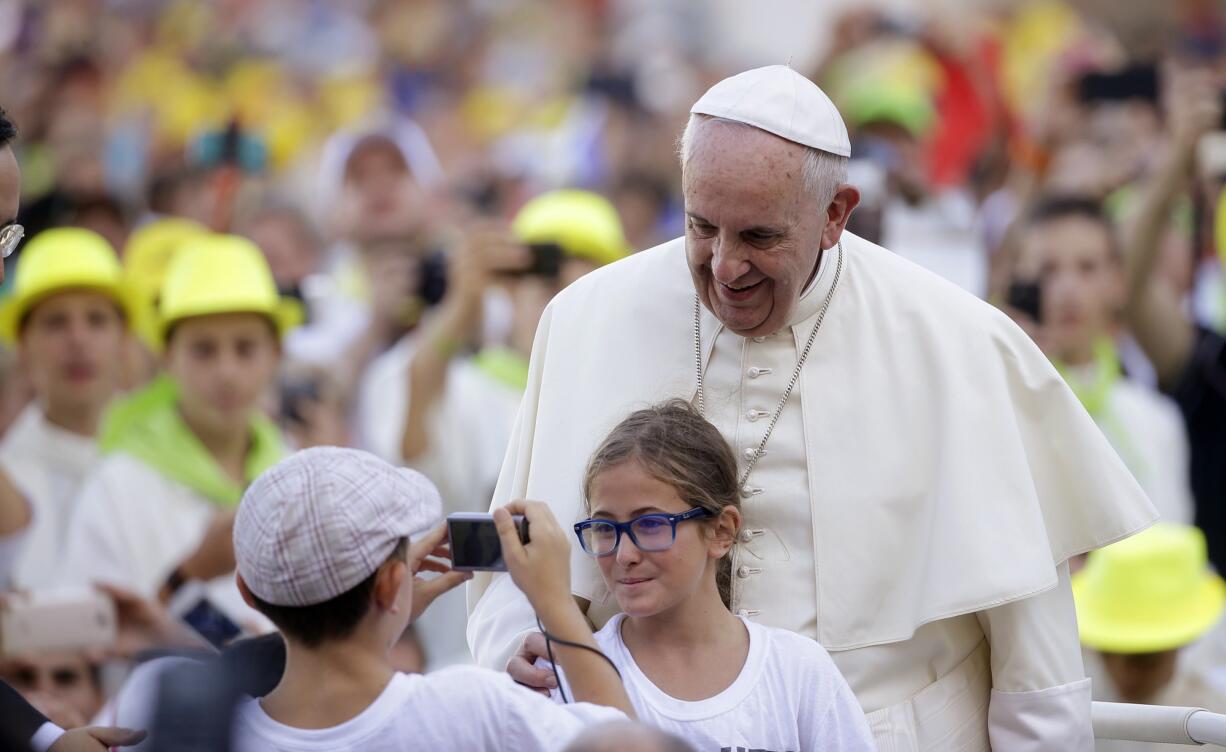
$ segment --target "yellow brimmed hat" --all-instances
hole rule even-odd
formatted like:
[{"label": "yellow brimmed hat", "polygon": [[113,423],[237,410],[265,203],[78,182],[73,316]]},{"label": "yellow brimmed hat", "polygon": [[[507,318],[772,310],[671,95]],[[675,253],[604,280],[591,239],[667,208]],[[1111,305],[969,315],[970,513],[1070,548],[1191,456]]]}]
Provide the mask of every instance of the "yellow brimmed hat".
[{"label": "yellow brimmed hat", "polygon": [[171,217],[148,222],[133,232],[125,245],[122,258],[125,286],[140,302],[140,314],[133,324],[133,329],[148,347],[155,350],[160,339],[156,304],[167,269],[174,254],[191,239],[207,235],[208,231],[202,224],[186,219]]},{"label": "yellow brimmed hat", "polygon": [[1129,654],[1163,652],[1189,644],[1207,632],[1219,619],[1226,604],[1226,583],[1208,568],[1205,535],[1194,526],[1160,523],[1134,536],[1091,553],[1084,568],[1072,580],[1082,643],[1105,652]]},{"label": "yellow brimmed hat", "polygon": [[564,253],[589,260],[599,265],[611,263],[628,255],[629,249],[617,211],[608,200],[597,194],[580,190],[567,189],[549,192],[536,197],[525,204],[512,222],[512,231],[517,238],[526,244],[557,243]]},{"label": "yellow brimmed hat", "polygon": [[55,228],[40,233],[24,245],[16,266],[13,293],[0,306],[0,337],[11,344],[17,341],[22,319],[37,302],[54,293],[74,289],[85,289],[98,291],[113,298],[131,323],[137,310],[133,297],[124,286],[120,263],[110,244],[97,233],[82,228]]},{"label": "yellow brimmed hat", "polygon": [[257,313],[268,317],[274,324],[280,337],[302,321],[302,310],[298,302],[280,296],[264,256],[258,247],[247,239],[233,235],[209,234],[190,240],[174,255],[167,270],[158,305],[158,344],[164,344],[166,333],[171,325],[185,318],[224,313]]}]

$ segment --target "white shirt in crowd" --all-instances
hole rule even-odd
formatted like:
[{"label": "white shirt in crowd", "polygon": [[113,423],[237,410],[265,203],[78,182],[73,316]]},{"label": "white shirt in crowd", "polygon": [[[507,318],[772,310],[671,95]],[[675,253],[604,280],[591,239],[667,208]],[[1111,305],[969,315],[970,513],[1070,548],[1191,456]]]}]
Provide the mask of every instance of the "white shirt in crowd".
[{"label": "white shirt in crowd", "polygon": [[[1189,455],[1188,442],[1182,417],[1173,401],[1152,388],[1121,377],[1112,387],[1100,414],[1092,416],[1158,511],[1163,522],[1193,524],[1194,506],[1189,479]],[[1096,376],[1094,365],[1070,369],[1070,374],[1083,383],[1092,383]]]},{"label": "white shirt in crowd", "polygon": [[256,699],[248,699],[237,708],[233,734],[236,752],[400,752],[404,750],[462,750],[469,752],[501,750],[531,751],[561,749],[590,725],[627,719],[619,710],[583,703],[559,706],[542,696],[517,685],[506,674],[459,665],[426,675],[397,674],[373,703],[353,719],[332,728],[307,730],[290,727],[269,718]]},{"label": "white shirt in crowd", "polygon": [[[82,485],[66,538],[68,542],[61,555],[63,560],[57,579],[61,584],[72,585],[106,582],[152,597],[174,568],[196,549],[220,506],[193,489],[171,479],[145,463],[121,451],[105,457]],[[231,573],[208,582],[208,597],[222,610],[252,631],[263,631],[271,627],[267,619],[243,602]]]},{"label": "white shirt in crowd", "polygon": [[50,424],[38,404],[29,404],[0,442],[0,465],[30,504],[32,515],[31,525],[19,535],[10,537],[12,562],[9,566],[0,565],[0,582],[22,589],[40,589],[53,585],[55,571],[64,554],[66,533],[82,482],[98,458],[97,442],[91,437],[82,436]]},{"label": "white shirt in crowd", "polygon": [[742,619],[749,631],[750,645],[744,665],[733,683],[715,696],[699,701],[678,700],[659,689],[640,669],[622,639],[621,628],[625,615],[617,614],[594,636],[601,649],[617,666],[639,721],[679,736],[699,750],[746,749],[780,752],[787,750],[820,750],[827,752],[876,749],[863,712],[851,690],[825,650],[817,642],[787,630],[768,627]]}]

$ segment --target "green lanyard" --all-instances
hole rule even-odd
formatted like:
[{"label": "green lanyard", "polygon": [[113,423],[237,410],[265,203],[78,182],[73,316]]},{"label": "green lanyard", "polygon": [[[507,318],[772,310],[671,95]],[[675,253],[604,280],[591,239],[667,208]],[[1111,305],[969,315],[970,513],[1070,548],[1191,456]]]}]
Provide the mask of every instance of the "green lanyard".
[{"label": "green lanyard", "polygon": [[1086,410],[1108,437],[1119,455],[1136,478],[1140,479],[1149,474],[1148,464],[1141,453],[1137,451],[1128,431],[1115,414],[1109,410],[1109,402],[1112,392],[1122,377],[1122,371],[1116,346],[1110,337],[1100,337],[1094,341],[1092,350],[1093,360],[1093,378],[1087,383],[1081,381],[1074,376],[1064,364],[1054,362],[1057,369]]}]

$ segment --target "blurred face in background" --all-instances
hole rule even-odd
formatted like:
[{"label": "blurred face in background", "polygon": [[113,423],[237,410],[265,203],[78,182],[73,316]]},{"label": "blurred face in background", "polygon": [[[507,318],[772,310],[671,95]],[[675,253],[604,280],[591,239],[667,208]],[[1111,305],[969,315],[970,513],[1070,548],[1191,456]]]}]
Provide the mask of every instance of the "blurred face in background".
[{"label": "blurred face in background", "polygon": [[19,340],[19,357],[39,401],[47,412],[99,409],[108,401],[118,388],[123,369],[121,357],[126,341],[126,324],[115,302],[106,294],[85,290],[56,293],[36,304],[26,316]]},{"label": "blurred face in background", "polygon": [[1041,289],[1041,313],[1045,347],[1052,351],[1047,354],[1069,363],[1083,363],[1090,357],[1094,340],[1111,332],[1123,292],[1120,266],[1107,228],[1098,221],[1083,216],[1065,216],[1044,221],[1029,228],[1024,235],[1022,252],[1029,267],[1037,270]]},{"label": "blurred face in background", "polygon": [[304,223],[305,219],[290,211],[277,211],[263,214],[253,221],[246,234],[263,252],[278,288],[284,291],[297,287],[305,277],[315,272],[319,262],[321,252],[317,238]]},{"label": "blurred face in background", "polygon": [[422,230],[425,194],[412,175],[404,155],[392,141],[382,136],[371,136],[358,143],[346,161],[338,227],[344,236],[359,240],[410,236]]},{"label": "blurred face in background", "polygon": [[167,372],[180,385],[180,408],[189,425],[195,430],[218,434],[225,434],[245,430],[252,414],[275,378],[280,356],[280,346],[271,321],[262,315],[253,313],[224,313],[186,318],[173,325],[166,347],[165,363]]},{"label": "blurred face in background", "polygon": [[0,665],[0,676],[54,722],[65,728],[86,725],[100,709],[104,700],[94,667],[86,657],[79,653],[44,653],[12,658]]},{"label": "blurred face in background", "polygon": [[1130,703],[1148,703],[1173,679],[1176,668],[1177,649],[1158,653],[1128,654],[1102,653],[1103,664],[1122,701]]}]

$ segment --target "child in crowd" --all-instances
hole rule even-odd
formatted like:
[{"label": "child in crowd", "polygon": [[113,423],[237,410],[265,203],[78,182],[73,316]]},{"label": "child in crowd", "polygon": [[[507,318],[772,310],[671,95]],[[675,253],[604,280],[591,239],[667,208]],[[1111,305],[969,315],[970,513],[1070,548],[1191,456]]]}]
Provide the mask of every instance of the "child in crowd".
[{"label": "child in crowd", "polygon": [[[591,724],[623,719],[631,705],[612,667],[596,651],[590,630],[571,596],[567,536],[543,503],[515,503],[495,515],[510,576],[528,597],[546,630],[561,639],[589,649],[558,645],[554,653],[571,677],[578,704],[559,707],[500,673],[461,665],[425,675],[398,674],[389,665],[389,652],[408,625],[437,596],[468,578],[430,556],[447,556],[445,526],[434,527],[443,508],[436,488],[418,472],[395,468],[372,455],[355,450],[323,447],[298,452],[259,477],[246,492],[236,517],[234,535],[239,587],[248,603],[274,621],[286,640],[286,671],[275,689],[259,700],[247,699],[237,709],[233,734],[239,752],[319,750],[377,752],[415,749],[494,750],[561,749]],[[521,545],[509,511],[527,515],[531,541]],[[443,573],[434,580],[418,580],[415,573],[426,569]]]},{"label": "child in crowd", "polygon": [[825,650],[813,640],[785,630],[758,625],[731,613],[731,554],[741,526],[736,461],[720,433],[686,402],[675,400],[631,414],[610,433],[588,463],[583,490],[590,518],[574,525],[584,551],[597,559],[602,577],[622,610],[594,636],[602,651],[617,664],[639,720],[681,736],[699,749],[870,750],[875,747],[860,705]]},{"label": "child in crowd", "polygon": [[[186,242],[170,262],[158,301],[156,333],[166,375],[115,403],[105,418],[100,439],[104,460],[85,478],[69,528],[61,579],[69,583],[104,581],[150,595],[160,592],[167,597],[187,580],[209,581],[209,594],[228,612],[262,621],[244,606],[229,574],[233,569],[229,523],[246,484],[284,455],[280,431],[260,412],[260,405],[274,379],[280,359],[280,340],[295,321],[292,305],[280,298],[261,251],[251,242],[233,235],[204,235]],[[196,554],[203,544],[212,551]]]}]

